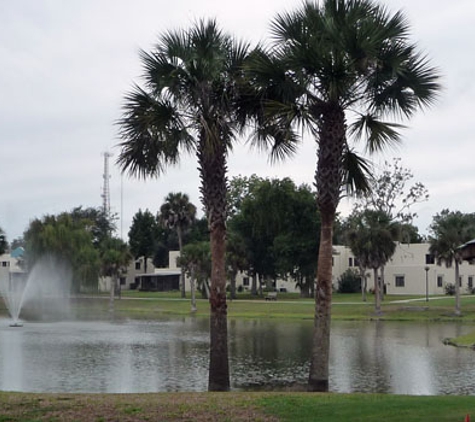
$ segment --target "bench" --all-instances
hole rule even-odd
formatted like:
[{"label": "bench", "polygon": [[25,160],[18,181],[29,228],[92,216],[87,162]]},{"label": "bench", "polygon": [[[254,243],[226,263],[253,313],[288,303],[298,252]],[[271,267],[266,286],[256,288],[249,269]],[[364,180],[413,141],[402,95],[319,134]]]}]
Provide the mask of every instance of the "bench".
[{"label": "bench", "polygon": [[267,294],[265,298],[266,301],[273,301],[271,300],[276,301],[277,299],[277,292],[271,292],[267,293]]}]

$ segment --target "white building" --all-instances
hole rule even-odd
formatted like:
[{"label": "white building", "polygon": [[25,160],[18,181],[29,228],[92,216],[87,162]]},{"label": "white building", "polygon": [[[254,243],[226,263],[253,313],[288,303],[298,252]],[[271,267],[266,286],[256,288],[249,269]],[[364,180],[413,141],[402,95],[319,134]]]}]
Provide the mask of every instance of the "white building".
[{"label": "white building", "polygon": [[[445,264],[437,265],[435,259],[429,252],[429,243],[413,244],[398,243],[394,255],[385,267],[384,273],[386,292],[390,294],[419,295],[444,295],[447,283],[455,284],[455,273],[454,266],[447,268]],[[352,268],[358,271],[357,261],[349,248],[344,246],[335,246],[333,260],[333,283],[337,288],[339,278],[347,269]],[[475,265],[464,261],[460,266],[460,277],[459,281],[462,293],[467,293],[474,287]],[[374,279],[372,269],[366,271],[369,289],[374,288]]]},{"label": "white building", "polygon": [[[413,244],[398,243],[394,255],[384,268],[385,286],[387,294],[414,295],[445,295],[445,286],[450,283],[454,284],[455,273],[454,266],[447,268],[445,264],[437,265],[434,258],[429,252],[429,243]],[[143,264],[143,259],[135,261],[130,265],[127,277],[122,279],[122,287],[126,289],[133,288],[151,288],[155,290],[178,290],[180,273],[180,269],[176,263],[179,256],[179,251],[169,251],[169,266],[165,268],[155,268],[152,263],[148,263],[147,274],[144,273]],[[338,286],[338,280],[344,272],[351,269],[359,272],[358,263],[350,249],[345,246],[334,246],[333,263],[333,284],[336,290]],[[460,284],[462,293],[467,293],[474,287],[475,271],[475,265],[464,261],[460,266]],[[278,279],[275,284],[276,291],[300,292],[292,278]],[[244,273],[239,273],[236,282],[236,287],[247,291],[251,289],[251,279]],[[374,289],[373,269],[366,269],[368,289]],[[190,292],[190,279],[186,277],[185,291]]]}]

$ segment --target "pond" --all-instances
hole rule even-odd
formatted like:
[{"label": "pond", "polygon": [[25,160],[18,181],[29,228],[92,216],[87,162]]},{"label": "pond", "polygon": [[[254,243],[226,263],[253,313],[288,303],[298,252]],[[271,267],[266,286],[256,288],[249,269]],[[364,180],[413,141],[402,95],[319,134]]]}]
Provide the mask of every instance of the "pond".
[{"label": "pond", "polygon": [[[157,321],[85,321],[50,323],[28,322],[21,328],[10,328],[6,319],[0,320],[0,391],[120,393],[179,391],[206,391],[208,360],[208,319],[182,318]],[[450,323],[438,324],[371,322],[333,322],[332,328],[330,374],[330,390],[338,392],[381,392],[416,395],[458,394],[463,395],[475,395],[475,351],[442,345],[443,338],[456,336],[468,332],[472,328]],[[311,321],[241,320],[229,320],[229,347],[232,389],[252,389],[281,387],[295,382],[304,384],[307,377],[312,328]]]}]

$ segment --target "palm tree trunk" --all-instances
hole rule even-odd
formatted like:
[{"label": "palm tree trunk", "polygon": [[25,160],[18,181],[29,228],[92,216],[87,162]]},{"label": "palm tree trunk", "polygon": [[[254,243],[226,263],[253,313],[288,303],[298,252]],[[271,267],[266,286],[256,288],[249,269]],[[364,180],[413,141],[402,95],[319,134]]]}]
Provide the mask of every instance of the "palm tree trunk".
[{"label": "palm tree trunk", "polygon": [[309,391],[328,391],[330,338],[331,309],[332,289],[332,254],[333,216],[330,218],[325,218],[322,214],[322,220],[320,240],[315,301],[315,313],[313,339],[308,386]]},{"label": "palm tree trunk", "polygon": [[208,133],[203,131],[197,151],[200,174],[202,184],[201,189],[204,204],[207,212],[210,232],[211,265],[210,308],[210,353],[208,391],[229,391],[230,385],[227,334],[226,272],[225,258],[226,246],[226,197],[227,193],[226,172],[226,147],[224,142],[216,142],[206,143]]},{"label": "palm tree trunk", "polygon": [[367,298],[366,297],[366,291],[367,289],[366,284],[367,286],[366,279],[365,269],[361,264],[359,267],[360,274],[361,284],[362,302],[366,302]]},{"label": "palm tree trunk", "polygon": [[374,284],[375,304],[375,311],[376,315],[381,315],[381,305],[380,286],[380,282],[378,279],[378,268],[374,268],[373,270],[374,274]]},{"label": "palm tree trunk", "polygon": [[191,271],[190,283],[191,293],[191,312],[193,312],[193,313],[197,311],[196,300],[196,272],[194,268],[194,266],[192,266]]},{"label": "palm tree trunk", "polygon": [[211,244],[212,268],[210,294],[209,298],[211,311],[210,316],[210,356],[209,383],[208,387],[209,391],[228,391],[230,387],[229,374],[227,334],[227,311],[225,281],[225,227],[224,224],[211,229]]},{"label": "palm tree trunk", "polygon": [[459,282],[460,276],[459,267],[459,263],[457,259],[455,259],[455,307],[454,312],[456,316],[460,316],[461,315],[460,294],[460,280]]},{"label": "palm tree trunk", "polygon": [[[186,297],[185,286],[185,268],[182,266],[180,274],[180,284],[181,298],[185,298]],[[180,256],[182,256],[183,247],[182,232],[180,227],[178,226],[176,232],[177,230],[177,234],[179,245]]]},{"label": "palm tree trunk", "polygon": [[109,312],[112,313],[114,312],[114,301],[115,291],[116,281],[116,277],[115,275],[111,275],[110,280],[110,288],[109,307]]},{"label": "palm tree trunk", "polygon": [[332,290],[332,255],[333,249],[332,245],[333,227],[336,210],[340,199],[343,174],[343,158],[346,141],[346,128],[344,111],[337,105],[328,103],[326,108],[321,110],[321,115],[318,125],[319,134],[317,171],[315,176],[317,191],[317,202],[321,217],[321,228],[317,275],[317,281],[315,297],[315,320],[308,387],[309,391],[328,391],[329,379],[330,333]]}]

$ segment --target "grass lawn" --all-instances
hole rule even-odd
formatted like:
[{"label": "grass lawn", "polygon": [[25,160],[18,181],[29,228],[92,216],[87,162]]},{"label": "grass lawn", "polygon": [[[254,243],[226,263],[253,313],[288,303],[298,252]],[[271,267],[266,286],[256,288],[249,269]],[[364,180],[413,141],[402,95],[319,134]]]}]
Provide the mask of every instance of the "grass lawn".
[{"label": "grass lawn", "polygon": [[425,421],[454,422],[463,422],[467,413],[475,418],[475,399],[471,397],[446,396],[436,397],[364,394],[265,393],[250,393],[232,392],[230,393],[179,393],[90,395],[92,394],[44,394],[0,393],[0,421],[18,422],[35,421],[178,421],[221,421],[225,422],[244,421],[281,422],[308,421],[328,422],[333,421],[370,422],[421,422]]},{"label": "grass lawn", "polygon": [[[368,295],[368,302],[362,302],[360,294],[335,294],[333,297],[332,320],[371,320],[376,319],[396,321],[460,321],[466,323],[475,323],[475,296],[461,296],[462,316],[453,316],[454,297],[447,296],[431,299],[428,303],[423,296],[386,296],[382,304],[383,315],[378,317],[374,312],[374,296]],[[228,318],[274,318],[297,319],[314,319],[314,303],[312,299],[301,299],[292,293],[279,294],[277,301],[266,301],[261,298],[251,300],[244,296],[238,296],[238,300],[228,301]],[[164,293],[157,293],[135,292],[124,292],[121,299],[115,301],[115,309],[118,315],[122,314],[131,318],[152,318],[164,315],[175,315],[184,316],[191,315],[190,298],[181,299],[178,292]],[[76,300],[76,307],[80,313],[104,314],[108,311],[108,295],[98,295],[93,301],[89,298],[80,298]],[[209,316],[209,302],[204,299],[197,299],[198,309],[196,316]]]}]

